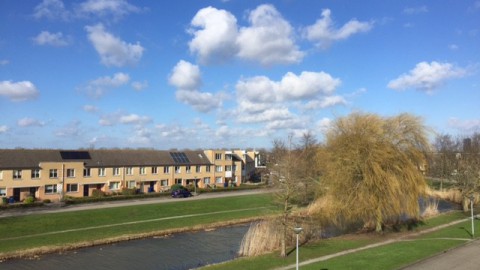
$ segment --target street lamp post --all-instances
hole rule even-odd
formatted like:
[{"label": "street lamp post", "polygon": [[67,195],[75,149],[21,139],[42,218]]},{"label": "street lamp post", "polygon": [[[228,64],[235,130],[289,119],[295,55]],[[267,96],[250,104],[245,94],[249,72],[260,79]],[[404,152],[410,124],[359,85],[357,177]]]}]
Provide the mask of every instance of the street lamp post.
[{"label": "street lamp post", "polygon": [[303,230],[303,228],[297,226],[293,229],[296,235],[296,270],[300,269],[299,268],[299,235]]},{"label": "street lamp post", "polygon": [[470,202],[471,206],[470,204],[471,212],[471,224],[472,234],[472,238],[474,238],[474,223],[473,206],[474,198],[473,194],[468,198],[470,198]]}]

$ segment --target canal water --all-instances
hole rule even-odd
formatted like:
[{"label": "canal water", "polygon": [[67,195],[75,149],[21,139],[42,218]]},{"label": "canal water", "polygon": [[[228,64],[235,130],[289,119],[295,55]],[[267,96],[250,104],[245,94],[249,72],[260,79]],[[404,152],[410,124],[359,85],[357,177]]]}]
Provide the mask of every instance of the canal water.
[{"label": "canal water", "polygon": [[[17,259],[0,262],[0,270],[41,270],[45,269],[52,270],[66,269],[70,270],[125,269],[138,269],[147,270],[151,269],[174,270],[192,269],[210,264],[228,261],[236,258],[243,237],[251,224],[245,224],[208,231],[174,234],[170,236],[135,240],[113,244],[80,249],[59,254],[43,255],[35,259]],[[458,205],[441,200],[438,207],[440,212],[458,209]],[[338,235],[339,231],[335,230],[324,237],[330,237]],[[422,209],[424,204],[421,199],[420,204]]]},{"label": "canal water", "polygon": [[164,269],[179,270],[190,269],[210,264],[231,260],[236,257],[243,237],[249,228],[249,224],[216,229],[211,231],[206,231],[176,234],[170,236],[158,238],[151,238],[118,243],[114,244],[81,249],[60,254],[43,255],[36,259],[25,260],[21,259],[10,260],[0,263],[0,270],[23,270],[30,269],[41,270],[46,269],[50,270],[63,269],[73,270],[120,269],[140,269],[144,270],[155,269]]}]

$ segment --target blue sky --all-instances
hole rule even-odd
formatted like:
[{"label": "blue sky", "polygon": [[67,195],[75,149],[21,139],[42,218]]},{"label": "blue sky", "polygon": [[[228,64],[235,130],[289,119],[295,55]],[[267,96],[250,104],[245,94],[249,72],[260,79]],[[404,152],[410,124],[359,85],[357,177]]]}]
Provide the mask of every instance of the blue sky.
[{"label": "blue sky", "polygon": [[406,112],[421,116],[427,125],[437,132],[462,135],[480,131],[480,1],[311,1],[283,0],[270,2],[235,0],[196,1],[56,0],[31,1],[1,0],[0,8],[0,148],[63,148],[72,149],[86,147],[150,147],[159,149],[184,148],[270,148],[273,139],[285,139],[290,133],[297,137],[309,130],[319,139],[335,118],[361,111],[387,116]]}]

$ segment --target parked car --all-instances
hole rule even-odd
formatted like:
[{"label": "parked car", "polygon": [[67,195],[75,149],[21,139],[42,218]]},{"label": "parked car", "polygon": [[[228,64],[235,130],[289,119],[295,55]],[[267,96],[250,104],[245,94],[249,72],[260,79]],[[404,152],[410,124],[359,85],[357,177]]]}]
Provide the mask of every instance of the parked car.
[{"label": "parked car", "polygon": [[172,197],[175,198],[185,198],[190,197],[192,196],[191,192],[186,189],[177,189],[173,191],[172,192]]}]

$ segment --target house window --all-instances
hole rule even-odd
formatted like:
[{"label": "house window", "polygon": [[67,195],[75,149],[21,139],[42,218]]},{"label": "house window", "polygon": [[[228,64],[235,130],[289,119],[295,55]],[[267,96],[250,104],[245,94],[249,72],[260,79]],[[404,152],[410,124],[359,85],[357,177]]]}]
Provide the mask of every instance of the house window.
[{"label": "house window", "polygon": [[210,183],[210,177],[204,177],[203,181],[205,185],[211,184]]},{"label": "house window", "polygon": [[195,171],[197,172],[195,173],[200,173],[201,171],[201,166],[197,165]]},{"label": "house window", "polygon": [[115,176],[119,176],[120,174],[120,168],[119,167],[115,167],[114,169],[113,167],[113,175]]},{"label": "house window", "polygon": [[220,184],[222,183],[222,177],[216,177],[215,179],[215,183]]},{"label": "house window", "polygon": [[177,174],[181,173],[181,167],[179,166],[175,166],[175,173]]},{"label": "house window", "polygon": [[207,165],[205,166],[206,172],[211,172],[211,166]]},{"label": "house window", "polygon": [[13,170],[13,179],[21,179],[22,177],[22,170]]},{"label": "house window", "polygon": [[71,177],[69,178],[75,177],[75,169],[67,169],[67,177]]},{"label": "house window", "polygon": [[0,180],[3,180],[3,172],[4,171],[0,170]]},{"label": "house window", "polygon": [[141,174],[139,175],[145,175],[146,173],[146,168],[144,167],[140,167],[139,173]]},{"label": "house window", "polygon": [[236,171],[237,171],[237,165],[233,165],[233,169],[231,170]]},{"label": "house window", "polygon": [[126,175],[133,175],[133,167],[127,167],[126,170]]},{"label": "house window", "polygon": [[166,166],[163,168],[164,174],[168,174],[169,172],[169,168],[171,167],[168,166]]},{"label": "house window", "polygon": [[98,171],[98,176],[105,176],[106,174],[106,169],[104,168],[99,168]]},{"label": "house window", "polygon": [[58,170],[56,169],[50,169],[49,172],[49,178],[57,178],[58,176]]},{"label": "house window", "polygon": [[91,176],[91,172],[90,168],[84,168],[83,171],[83,176],[85,177],[89,177]]},{"label": "house window", "polygon": [[133,189],[131,188],[136,188],[136,182],[134,181],[128,181],[128,188]]},{"label": "house window", "polygon": [[67,192],[78,192],[78,184],[67,184]]},{"label": "house window", "polygon": [[225,171],[230,172],[232,171],[232,166],[230,165],[226,165],[225,167]]},{"label": "house window", "polygon": [[56,194],[57,192],[57,185],[45,185],[45,194]]},{"label": "house window", "polygon": [[109,189],[112,190],[118,190],[119,188],[119,186],[120,182],[110,182],[109,185]]},{"label": "house window", "polygon": [[40,169],[33,169],[31,172],[31,177],[32,179],[36,179],[40,178]]},{"label": "house window", "polygon": [[168,186],[168,180],[161,180],[161,186],[166,187],[164,186]]},{"label": "house window", "polygon": [[186,166],[186,173],[191,173],[191,166]]},{"label": "house window", "polygon": [[180,178],[176,178],[175,180],[175,184],[179,184],[182,185],[182,179]]},{"label": "house window", "polygon": [[222,154],[220,153],[215,153],[215,160],[221,160],[222,158]]},{"label": "house window", "polygon": [[222,166],[217,165],[216,167],[215,165],[215,171],[218,172],[222,172]]},{"label": "house window", "polygon": [[225,154],[225,159],[228,160],[232,160],[232,154]]},{"label": "house window", "polygon": [[6,196],[6,188],[5,187],[1,187],[0,190],[0,197],[2,197]]},{"label": "house window", "polygon": [[152,174],[157,174],[158,172],[158,167],[151,167],[151,170]]}]

